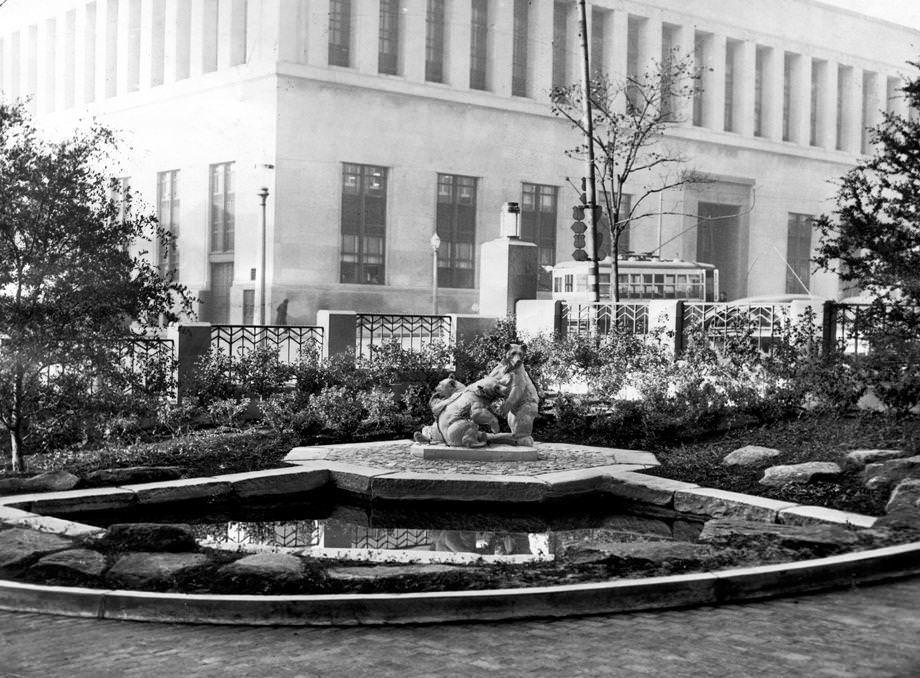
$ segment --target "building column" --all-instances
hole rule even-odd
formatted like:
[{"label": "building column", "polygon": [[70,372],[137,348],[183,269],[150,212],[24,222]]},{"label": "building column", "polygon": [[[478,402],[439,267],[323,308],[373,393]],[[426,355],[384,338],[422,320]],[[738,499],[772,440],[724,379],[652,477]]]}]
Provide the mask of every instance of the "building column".
[{"label": "building column", "polygon": [[742,137],[752,137],[754,133],[756,82],[756,43],[746,39],[738,46],[735,57],[734,82],[734,104],[733,117],[735,121],[735,128]]},{"label": "building column", "polygon": [[35,50],[37,58],[36,69],[35,110],[40,113],[54,111],[54,95],[55,87],[58,83],[58,75],[55,71],[56,63],[56,46],[57,23],[55,18],[39,20],[37,31]]},{"label": "building column", "polygon": [[[566,85],[582,82],[582,60],[579,6],[577,2],[571,2],[568,6],[566,26]],[[591,10],[590,5],[586,8],[587,16],[591,17]]]},{"label": "building column", "polygon": [[790,132],[791,140],[801,145],[806,146],[810,145],[811,137],[811,106],[812,60],[810,56],[805,54],[799,54],[796,58],[792,76],[790,108]]},{"label": "building column", "polygon": [[763,119],[763,137],[771,140],[782,141],[783,121],[784,63],[784,52],[778,45],[769,45],[770,49],[765,55],[763,82],[762,113]]},{"label": "building column", "polygon": [[179,0],[165,0],[164,22],[163,79],[163,84],[171,84],[177,80],[179,35],[187,24],[180,15],[178,4]]},{"label": "building column", "polygon": [[354,49],[354,65],[359,72],[377,74],[379,70],[379,62],[380,16],[378,3],[367,3],[367,5],[361,5],[359,12],[355,15],[353,24],[354,28],[352,42]]},{"label": "building column", "polygon": [[501,96],[511,97],[512,80],[513,31],[514,13],[514,3],[510,0],[503,2],[492,2],[489,7],[490,15],[489,25],[500,28],[491,30],[489,34],[489,52],[491,56],[488,66],[488,75],[487,80],[489,90]]},{"label": "building column", "polygon": [[221,0],[218,2],[217,67],[218,70],[224,69],[234,65],[232,57],[233,47],[233,22],[237,0]]},{"label": "building column", "polygon": [[[445,55],[446,61],[445,68],[446,82],[456,89],[468,89],[470,83],[471,29],[471,3],[467,1],[459,2],[455,1],[447,4],[446,11],[446,24],[445,28],[446,38]],[[533,14],[538,11],[537,7],[531,6],[530,10]],[[539,9],[543,9],[542,5],[548,3],[542,3]]]},{"label": "building column", "polygon": [[879,72],[875,72],[872,84],[872,92],[870,100],[871,104],[869,111],[871,115],[869,126],[874,127],[882,123],[883,119],[883,112],[887,110],[887,79],[886,74]]},{"label": "building column", "polygon": [[54,110],[63,110],[72,106],[74,99],[74,77],[73,79],[75,38],[74,31],[76,27],[68,22],[68,12],[61,12],[56,15],[56,37],[57,43],[55,51],[55,65],[54,70],[57,75],[53,104]]},{"label": "building column", "polygon": [[307,28],[307,62],[312,65],[324,67],[328,65],[329,46],[329,19],[330,5],[329,0],[309,0],[309,14]]},{"label": "building column", "polygon": [[639,70],[638,74],[641,78],[646,73],[653,75],[653,80],[657,80],[657,73],[660,69],[662,58],[662,22],[659,16],[647,17],[643,23],[640,45]]},{"label": "building column", "polygon": [[529,64],[528,81],[530,89],[530,96],[535,100],[541,103],[549,103],[549,93],[552,88],[553,58],[554,2],[544,2],[531,5],[530,10],[531,30],[528,48]]},{"label": "building column", "polygon": [[154,76],[155,62],[162,60],[162,47],[155,35],[155,20],[154,16],[155,0],[141,0],[140,17],[139,66],[138,89],[143,90],[150,88],[154,83]]},{"label": "building column", "polygon": [[820,74],[818,99],[819,133],[818,145],[825,149],[832,150],[836,149],[838,83],[837,79],[838,65],[836,61],[825,61]]},{"label": "building column", "polygon": [[407,80],[418,82],[425,82],[426,23],[427,0],[406,0],[401,4],[403,11],[402,20],[400,24],[400,38],[402,43],[401,47],[399,72],[403,74]]},{"label": "building column", "polygon": [[726,36],[710,33],[705,42],[703,72],[703,123],[705,127],[715,131],[724,131]]},{"label": "building column", "polygon": [[204,71],[204,44],[205,0],[189,0],[191,4],[189,22],[189,77],[193,78],[201,76]]},{"label": "building column", "polygon": [[248,9],[245,28],[245,63],[260,63],[275,64],[281,59],[282,49],[285,49],[283,59],[287,61],[299,61],[294,56],[297,50],[297,40],[298,24],[300,19],[299,10],[296,0],[262,1],[244,3],[244,7]]}]

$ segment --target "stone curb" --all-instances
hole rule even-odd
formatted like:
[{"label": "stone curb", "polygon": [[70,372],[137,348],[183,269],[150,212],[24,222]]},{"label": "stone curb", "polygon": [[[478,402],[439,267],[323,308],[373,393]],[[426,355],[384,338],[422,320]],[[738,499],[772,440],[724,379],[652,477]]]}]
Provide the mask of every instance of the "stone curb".
[{"label": "stone curb", "polygon": [[281,596],[174,594],[43,586],[0,580],[0,609],[118,620],[249,625],[340,626],[481,621],[621,613],[648,610],[731,603],[810,592],[920,574],[920,542],[807,561],[693,574],[532,588],[395,594],[354,594]]}]

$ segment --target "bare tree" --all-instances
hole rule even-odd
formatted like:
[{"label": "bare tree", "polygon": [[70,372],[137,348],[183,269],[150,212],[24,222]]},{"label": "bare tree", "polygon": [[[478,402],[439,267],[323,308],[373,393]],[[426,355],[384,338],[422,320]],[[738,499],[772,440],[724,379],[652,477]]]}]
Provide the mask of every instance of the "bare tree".
[{"label": "bare tree", "polygon": [[[598,71],[589,83],[593,128],[590,136],[593,147],[595,172],[600,190],[600,208],[606,218],[597,217],[608,238],[612,263],[611,288],[614,302],[619,300],[618,272],[619,239],[631,223],[662,212],[651,205],[651,199],[672,189],[706,181],[702,175],[685,167],[687,160],[683,154],[667,143],[666,130],[682,122],[681,112],[698,90],[699,75],[692,60],[673,50],[660,62],[654,62],[645,74],[617,79]],[[584,115],[584,87],[580,84],[554,87],[550,94],[554,114],[570,122],[586,138],[582,143],[566,152],[569,157],[585,162],[589,155],[588,126]],[[624,200],[628,183],[632,200]]]}]

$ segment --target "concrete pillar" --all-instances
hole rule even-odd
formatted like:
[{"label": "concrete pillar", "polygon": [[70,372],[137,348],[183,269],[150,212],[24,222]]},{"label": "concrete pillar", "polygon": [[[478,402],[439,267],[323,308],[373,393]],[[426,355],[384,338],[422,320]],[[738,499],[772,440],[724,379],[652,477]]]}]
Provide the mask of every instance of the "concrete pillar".
[{"label": "concrete pillar", "polygon": [[54,56],[54,71],[57,75],[57,82],[54,87],[53,110],[63,110],[72,106],[74,99],[74,81],[73,77],[74,59],[74,47],[75,15],[68,12],[60,12],[55,16],[56,26],[56,46]]},{"label": "concrete pillar", "polygon": [[218,19],[217,70],[232,67],[244,63],[246,58],[246,45],[247,3],[243,0],[221,0],[218,5]]},{"label": "concrete pillar", "polygon": [[[887,108],[887,79],[884,73],[875,72],[869,84],[871,88],[866,110],[867,114],[866,127],[877,127],[883,120],[883,113]],[[871,152],[871,140],[866,140],[870,147],[863,150]]]},{"label": "concrete pillar", "polygon": [[561,336],[563,332],[562,321],[562,302],[551,300],[522,299],[516,303],[514,310],[516,333],[519,338],[526,339],[548,333],[554,336]]},{"label": "concrete pillar", "polygon": [[177,389],[179,402],[186,395],[193,384],[196,376],[196,363],[210,352],[210,341],[211,327],[210,323],[196,322],[180,325],[175,339],[177,350]]},{"label": "concrete pillar", "polygon": [[[581,81],[582,76],[581,65],[582,61],[579,10],[577,2],[573,2],[568,5],[566,28],[566,84],[570,85]],[[591,15],[590,3],[586,8],[587,16]]]},{"label": "concrete pillar", "polygon": [[251,0],[244,5],[248,8],[245,29],[245,46],[244,63],[261,62],[275,65],[281,58],[282,40],[286,61],[296,61],[297,39],[299,12],[296,0],[282,0],[271,2],[264,1],[258,2]]},{"label": "concrete pillar", "polygon": [[854,67],[849,70],[849,85],[845,93],[844,108],[850,112],[845,118],[844,140],[845,144],[843,150],[853,153],[859,153],[861,150],[862,132],[864,124],[863,115],[863,92],[862,69]]},{"label": "concrete pillar", "polygon": [[[445,68],[446,82],[456,89],[468,89],[470,81],[471,31],[471,3],[467,1],[459,2],[447,2],[445,34],[446,39],[445,52]],[[537,8],[532,6],[530,12],[536,12]]]},{"label": "concrete pillar", "polygon": [[410,81],[425,82],[426,14],[427,4],[426,0],[405,0],[401,5],[403,13],[400,28],[400,34],[403,49],[400,55],[400,72]]},{"label": "concrete pillar", "polygon": [[548,94],[552,87],[553,61],[553,43],[554,2],[533,3],[529,8],[531,30],[528,48],[528,93],[531,98],[540,103],[548,104],[549,100]]},{"label": "concrete pillar", "polygon": [[886,97],[886,102],[887,110],[898,116],[905,117],[908,115],[908,102],[906,96],[901,90],[904,85],[903,80],[899,77],[889,75],[886,79],[888,83]]},{"label": "concrete pillar", "polygon": [[117,25],[117,33],[115,50],[116,60],[116,95],[121,96],[133,90],[131,61],[134,54],[138,54],[138,44],[132,44],[131,28],[132,6],[138,0],[118,0]]},{"label": "concrete pillar", "polygon": [[625,10],[615,9],[610,14],[608,21],[608,28],[606,32],[608,47],[605,51],[605,71],[612,81],[621,85],[615,106],[617,110],[621,111],[625,110],[625,80],[627,73],[628,35],[628,14]]},{"label": "concrete pillar", "polygon": [[819,146],[833,151],[836,147],[837,128],[838,68],[837,61],[826,61],[823,66],[819,83],[818,106],[818,114],[820,118],[819,127],[820,131]]},{"label": "concrete pillar", "polygon": [[639,75],[650,73],[654,76],[660,67],[662,54],[662,22],[659,16],[646,17],[642,25],[642,32],[640,42]]},{"label": "concrete pillar", "polygon": [[790,124],[791,140],[806,147],[810,144],[811,120],[811,101],[812,63],[811,56],[800,54],[795,57],[791,90],[790,113],[791,117]]},{"label": "concrete pillar", "polygon": [[755,108],[756,60],[756,43],[748,40],[740,43],[737,47],[735,57],[734,82],[734,106],[733,115],[735,123],[735,130],[744,137],[750,137],[754,136]]},{"label": "concrete pillar", "polygon": [[[276,37],[273,41],[273,45],[276,55],[276,60],[297,63],[301,63],[305,60],[308,11],[306,0],[280,0],[278,4],[277,19],[273,24],[276,28]],[[261,19],[259,23],[260,29],[259,36],[253,50],[253,58],[260,60],[268,58],[264,53],[270,44]]]},{"label": "concrete pillar", "polygon": [[[179,34],[187,29],[188,16],[182,18],[181,14],[187,6],[184,0],[165,0],[164,17],[164,42],[163,65],[163,84],[170,84],[178,80],[179,42]],[[182,10],[178,6],[181,1],[184,5]]]},{"label": "concrete pillar", "polygon": [[154,13],[159,0],[141,0],[140,13],[140,39],[139,62],[139,74],[138,83],[139,89],[144,90],[154,85],[154,66],[156,61],[156,66],[159,72],[162,56],[162,47],[161,38],[155,34],[154,26],[155,22]]},{"label": "concrete pillar", "polygon": [[489,53],[491,57],[488,66],[488,89],[501,96],[511,96],[512,86],[513,25],[514,13],[514,5],[513,0],[505,0],[501,2],[492,2],[489,7],[490,17],[489,21],[490,27],[496,27],[489,32]]},{"label": "concrete pillar", "polygon": [[331,355],[352,352],[356,350],[357,333],[356,329],[357,315],[354,311],[340,311],[318,310],[316,317],[317,325],[323,327],[323,357],[327,358]]},{"label": "concrete pillar", "polygon": [[75,35],[74,74],[74,85],[75,103],[78,105],[92,101],[95,96],[96,25],[95,20],[95,6],[91,13],[88,4],[80,3],[76,9]]},{"label": "concrete pillar", "polygon": [[451,342],[453,346],[460,342],[468,342],[491,331],[497,324],[501,318],[487,316],[467,314],[450,314],[452,331]]},{"label": "concrete pillar", "polygon": [[110,11],[109,5],[114,4],[114,0],[96,0],[95,84],[95,101],[101,101],[111,95],[110,83],[113,89],[115,73],[113,68],[116,43],[113,39],[115,35],[114,31],[109,31],[108,24],[108,18]]},{"label": "concrete pillar", "polygon": [[204,48],[205,16],[205,0],[190,0],[191,4],[189,20],[189,68],[188,77],[194,78],[202,75],[204,71]]},{"label": "concrete pillar", "polygon": [[538,257],[537,245],[512,237],[504,237],[482,243],[481,248],[481,270],[490,272],[488,276],[481,277],[479,292],[479,310],[481,314],[504,317],[514,313],[516,302],[523,299],[537,299]]},{"label": "concrete pillar", "polygon": [[328,66],[329,16],[329,0],[309,0],[309,17],[307,27],[307,62],[312,65],[321,66]]},{"label": "concrete pillar", "polygon": [[724,130],[726,36],[711,33],[706,39],[704,50],[703,93],[703,122],[705,127],[717,131]]},{"label": "concrete pillar", "polygon": [[682,303],[676,300],[653,300],[648,302],[648,310],[649,334],[654,335],[657,331],[660,337],[671,340],[669,347],[675,354],[678,349],[678,342],[682,327]]},{"label": "concrete pillar", "polygon": [[13,67],[14,57],[12,45],[13,43],[13,34],[7,34],[3,38],[0,48],[3,52],[0,55],[0,68],[2,68],[2,72],[0,72],[0,90],[6,98],[11,98],[15,95],[13,91]]},{"label": "concrete pillar", "polygon": [[784,61],[784,52],[779,46],[771,45],[765,54],[763,81],[762,113],[763,119],[763,137],[777,141],[782,140],[783,124]]},{"label": "concrete pillar", "polygon": [[361,73],[378,74],[380,16],[378,3],[370,3],[368,7],[361,6],[360,10],[354,15],[353,50],[354,55],[353,64]]}]

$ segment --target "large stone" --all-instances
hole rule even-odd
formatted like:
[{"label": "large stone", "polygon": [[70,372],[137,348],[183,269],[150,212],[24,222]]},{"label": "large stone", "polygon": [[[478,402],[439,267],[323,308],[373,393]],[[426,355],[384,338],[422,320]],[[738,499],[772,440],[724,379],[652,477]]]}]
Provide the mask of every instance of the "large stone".
[{"label": "large stone", "polygon": [[780,487],[787,484],[803,484],[821,480],[832,480],[843,472],[838,464],[831,462],[806,462],[798,464],[773,466],[765,469],[764,474],[759,483],[766,486],[775,487]]},{"label": "large stone", "polygon": [[267,592],[283,590],[301,582],[305,576],[304,561],[296,556],[284,553],[259,553],[244,557],[220,568],[217,577],[217,586],[222,589],[244,590],[248,592]]},{"label": "large stone", "polygon": [[827,551],[855,544],[859,540],[854,532],[839,525],[821,524],[807,525],[793,525],[734,519],[716,519],[706,522],[699,536],[699,541],[707,543],[739,545],[763,540],[791,548],[806,547],[815,550]]},{"label": "large stone", "polygon": [[711,553],[711,549],[704,545],[673,541],[628,541],[626,542],[598,542],[582,544],[566,552],[564,560],[576,564],[598,564],[602,563],[615,568],[627,568],[657,566],[668,564],[675,565],[686,565],[697,564]]},{"label": "large stone", "polygon": [[775,521],[779,512],[791,508],[796,504],[772,499],[711,488],[693,488],[685,490],[679,490],[674,493],[674,508],[677,512],[712,517],[733,517],[771,522]]},{"label": "large stone", "polygon": [[615,496],[633,501],[661,506],[667,506],[671,504],[677,491],[699,488],[699,485],[628,471],[606,476],[602,487],[604,491]]},{"label": "large stone", "polygon": [[198,548],[194,533],[189,525],[180,524],[138,523],[111,524],[102,540],[106,545],[121,550],[165,551],[172,552],[189,551]]},{"label": "large stone", "polygon": [[229,482],[232,490],[239,498],[254,498],[288,494],[296,494],[306,492],[324,487],[330,479],[329,471],[325,469],[310,469],[297,466],[284,468],[225,475],[221,476],[219,480]]},{"label": "large stone", "polygon": [[892,459],[908,456],[908,453],[902,450],[892,449],[860,449],[848,452],[844,458],[844,468],[848,470],[861,470],[869,464],[876,463],[880,463]]},{"label": "large stone", "polygon": [[97,578],[102,574],[106,566],[105,557],[99,552],[88,549],[67,549],[41,558],[31,569],[40,571],[51,575],[68,579]]},{"label": "large stone", "polygon": [[122,486],[124,490],[132,490],[139,504],[158,504],[191,501],[212,500],[230,495],[230,483],[216,478],[206,477],[200,477]]},{"label": "large stone", "polygon": [[468,448],[434,444],[416,444],[411,447],[412,455],[423,459],[436,460],[477,461],[483,462],[526,461],[535,461],[540,458],[539,453],[535,447],[527,446],[501,445],[491,445],[480,448]]},{"label": "large stone", "polygon": [[206,565],[209,559],[206,555],[194,553],[156,553],[140,552],[127,554],[119,559],[106,575],[106,579],[116,585],[143,588],[167,586],[174,583],[177,577],[191,572]]},{"label": "large stone", "polygon": [[403,565],[384,565],[344,567],[329,568],[326,573],[328,582],[363,592],[387,591],[394,592],[408,591],[420,588],[438,587],[455,583],[462,575],[465,569],[461,567],[439,564],[407,564]]},{"label": "large stone", "polygon": [[548,488],[546,483],[531,477],[464,474],[411,473],[407,472],[384,475],[373,478],[372,485],[372,496],[376,499],[475,501],[515,502],[542,501],[547,496]]},{"label": "large stone", "polygon": [[66,471],[61,470],[43,473],[24,480],[21,489],[24,492],[41,492],[46,491],[51,492],[72,490],[79,482],[79,477]]},{"label": "large stone", "polygon": [[879,518],[876,522],[876,527],[885,527],[899,529],[920,529],[920,479],[907,479],[901,481],[894,490],[886,506],[886,515]]},{"label": "large stone", "polygon": [[24,478],[12,477],[14,478],[0,478],[0,495],[13,494],[18,493],[23,491],[22,487],[26,479]]},{"label": "large stone", "polygon": [[897,485],[901,480],[920,477],[920,455],[894,459],[883,462],[868,464],[864,471],[865,486],[871,490],[887,490]]},{"label": "large stone", "polygon": [[782,523],[796,525],[829,524],[836,524],[861,528],[872,528],[876,521],[876,517],[817,506],[800,505],[792,507],[779,512],[778,520]]},{"label": "large stone", "polygon": [[723,458],[723,465],[748,467],[761,465],[767,461],[781,455],[781,451],[777,449],[754,445],[747,445],[731,452]]},{"label": "large stone", "polygon": [[83,484],[89,487],[112,486],[131,484],[159,482],[179,479],[181,475],[181,468],[172,466],[136,466],[132,467],[103,469],[87,473],[83,479]]},{"label": "large stone", "polygon": [[71,548],[74,544],[71,540],[55,535],[22,528],[11,528],[0,532],[0,567],[7,568],[16,568],[27,564],[47,554]]}]

